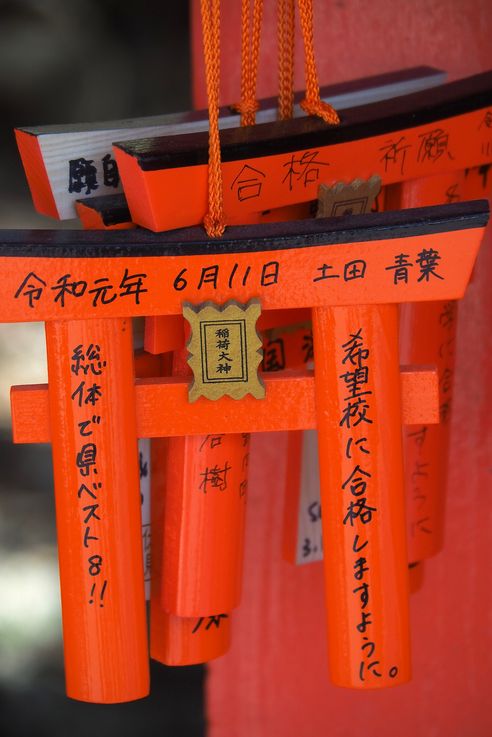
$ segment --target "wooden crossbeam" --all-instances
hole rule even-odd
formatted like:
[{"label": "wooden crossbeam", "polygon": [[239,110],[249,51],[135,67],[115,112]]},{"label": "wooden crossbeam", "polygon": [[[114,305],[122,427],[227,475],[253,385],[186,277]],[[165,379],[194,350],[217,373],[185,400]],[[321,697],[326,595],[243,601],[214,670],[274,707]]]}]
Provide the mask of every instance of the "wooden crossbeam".
[{"label": "wooden crossbeam", "polygon": [[[235,400],[225,397],[214,402],[213,432],[218,433],[240,433],[308,429],[316,428],[313,373],[306,371],[283,371],[272,375],[262,374],[266,389],[266,399],[260,402],[248,396],[241,400],[241,412]],[[210,412],[211,404],[206,398],[189,405],[188,398],[188,380],[180,377],[141,379],[136,381],[137,437],[157,437],[206,434],[211,430]],[[10,391],[14,443],[50,443],[48,396],[48,385],[44,385],[14,386]],[[402,420],[404,424],[435,423],[439,421],[437,373],[433,368],[411,369],[403,367],[401,374]]]}]

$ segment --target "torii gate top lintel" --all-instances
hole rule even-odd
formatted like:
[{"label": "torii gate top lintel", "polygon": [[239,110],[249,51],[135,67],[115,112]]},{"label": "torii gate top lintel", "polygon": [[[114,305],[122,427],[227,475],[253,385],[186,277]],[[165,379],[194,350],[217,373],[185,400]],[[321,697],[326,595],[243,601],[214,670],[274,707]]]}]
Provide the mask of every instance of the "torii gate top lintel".
[{"label": "torii gate top lintel", "polygon": [[[328,128],[322,119],[311,116],[258,124],[254,126],[254,137],[250,127],[229,128],[221,131],[221,157],[223,162],[233,161],[245,156],[250,159],[301,150],[346,143],[365,137],[371,137],[388,134],[394,131],[411,129],[475,111],[492,105],[492,72],[486,72],[471,77],[399,97],[346,109],[340,115],[341,121],[339,126]],[[153,138],[144,138],[115,143],[118,149],[135,157],[143,171],[207,164],[208,158],[208,133],[204,131],[183,134],[177,137],[164,136]]]},{"label": "torii gate top lintel", "polygon": [[[263,310],[272,310],[348,304],[382,304],[460,298],[465,291],[488,217],[488,202],[481,200],[438,207],[421,208],[400,213],[389,213],[311,221],[309,235],[303,222],[232,228],[226,239],[209,240],[198,229],[158,235],[144,231],[3,231],[0,240],[0,266],[3,276],[3,298],[0,304],[0,322],[69,320],[160,315],[181,315],[184,302],[197,304],[210,300],[222,304],[232,299],[245,303],[252,298],[259,298]],[[403,284],[393,274],[404,255],[408,277]]]},{"label": "torii gate top lintel", "polygon": [[205,256],[268,252],[272,251],[387,240],[483,227],[487,224],[489,213],[488,201],[484,199],[436,206],[358,215],[267,223],[228,227],[224,237],[217,239],[208,239],[202,227],[192,227],[175,231],[156,233],[143,229],[111,231],[34,229],[30,230],[2,230],[0,238],[0,257],[76,259],[83,258],[170,257]]}]

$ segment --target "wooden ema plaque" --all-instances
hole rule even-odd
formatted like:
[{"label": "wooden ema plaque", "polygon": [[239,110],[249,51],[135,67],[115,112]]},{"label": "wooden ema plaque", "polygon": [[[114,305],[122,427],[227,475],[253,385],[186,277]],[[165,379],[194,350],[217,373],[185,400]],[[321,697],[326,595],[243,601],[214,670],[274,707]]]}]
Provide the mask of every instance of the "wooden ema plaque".
[{"label": "wooden ema plaque", "polygon": [[[486,168],[492,159],[490,117],[491,73],[486,73],[428,91],[343,112],[341,126],[335,130],[311,119],[256,126],[254,138],[244,129],[222,135],[225,180],[226,219],[231,222],[264,222],[265,218],[288,219],[307,217],[306,207],[317,197],[318,186],[328,183],[380,176],[384,186],[377,205],[384,208],[385,190],[406,181],[434,176],[454,176],[455,172]],[[169,139],[128,143],[136,149],[130,168],[141,158],[152,168],[147,171],[139,168],[129,170],[128,189],[139,199],[144,191],[148,197],[143,205],[148,216],[140,220],[129,196],[133,220],[155,229],[177,227],[178,222],[169,220],[168,204],[174,196],[180,197],[180,182],[196,173],[199,178],[193,183],[194,201],[202,209],[195,222],[200,222],[206,207],[206,166],[195,165],[197,156],[206,161],[206,142],[198,137],[181,137],[177,148]],[[161,344],[166,345],[166,320],[150,317],[146,326],[146,349],[157,352]],[[268,202],[262,200],[267,189],[262,177],[250,171],[275,160],[279,168],[275,181],[279,185]],[[236,182],[237,195],[235,205],[231,187],[227,185],[227,173],[232,166],[246,168]],[[318,156],[323,137],[328,140],[327,155],[337,154],[325,167]],[[180,205],[173,204],[171,218],[179,217],[180,207],[186,219],[192,211],[187,200],[182,200]],[[172,195],[159,189],[162,177],[170,177]],[[286,145],[291,148],[282,160],[270,154]],[[179,168],[167,167],[174,156],[179,157]],[[232,198],[232,208],[238,208],[233,217],[227,207],[227,198]],[[316,144],[316,148],[300,149],[303,141]],[[159,161],[165,159],[167,169],[159,169]],[[144,176],[146,185],[136,188],[135,182],[143,183]],[[197,189],[202,192],[202,199],[195,197]],[[246,159],[247,152],[256,158]],[[191,223],[188,218],[180,224]]]},{"label": "wooden ema plaque", "polygon": [[[338,219],[230,229],[224,239],[209,242],[200,230],[158,235],[138,230],[126,232],[8,231],[2,234],[0,252],[5,288],[0,310],[0,321],[46,321],[48,338],[49,386],[14,387],[11,394],[15,442],[51,442],[53,446],[68,693],[87,700],[118,701],[143,695],[147,690],[143,578],[136,438],[226,434],[318,428],[320,450],[322,506],[330,512],[323,517],[330,667],[335,683],[360,688],[401,684],[410,678],[407,598],[408,586],[404,517],[403,467],[398,442],[402,420],[397,321],[397,303],[460,299],[467,285],[489,212],[485,201]],[[188,403],[188,377],[159,377],[129,382],[129,318],[144,315],[180,315],[184,301],[196,304],[209,300],[221,305],[234,298],[244,304],[255,297],[265,311],[312,308],[317,375],[305,370],[264,374],[265,399],[222,397],[213,403],[203,398]],[[409,280],[395,283],[391,272],[403,252],[413,265]],[[105,486],[101,500],[91,497],[100,482]],[[82,482],[89,491],[77,495]],[[331,455],[341,463],[327,463]]]},{"label": "wooden ema plaque", "polygon": [[[458,302],[448,301],[423,304],[403,304],[400,311],[400,363],[437,366],[439,379],[439,425],[425,420],[415,424],[402,405],[404,421],[404,445],[407,504],[407,530],[408,558],[412,574],[416,571],[415,565],[437,554],[443,545],[446,498],[449,431],[453,400],[454,364],[454,347],[456,334]],[[323,559],[317,442],[315,433],[308,431],[305,435],[291,433],[288,445],[284,516],[284,556],[287,561],[306,565]],[[381,209],[434,205],[485,197],[490,194],[490,164],[479,167],[420,179],[386,188]],[[297,344],[297,355],[289,349],[293,334],[275,330],[276,338],[268,349],[272,356],[269,363],[274,371],[280,365],[284,352],[293,366],[300,360],[313,360],[312,336],[307,328],[299,333],[302,342]],[[394,279],[404,279],[406,271],[394,269]],[[402,401],[408,395],[402,388]],[[342,193],[342,203],[347,201]],[[411,582],[418,580],[412,575]]]},{"label": "wooden ema plaque", "polygon": [[[286,561],[297,564],[304,564],[322,560],[323,556],[319,470],[317,446],[317,436],[315,430],[289,434],[285,491],[283,537],[283,551]],[[385,199],[381,192],[381,179],[374,175],[368,181],[357,179],[352,182],[338,182],[331,186],[320,184],[317,217],[336,217],[348,214],[363,214],[373,210],[380,211]],[[271,331],[277,338],[267,343],[266,366],[272,370],[278,370],[282,363],[274,359],[279,350],[282,357],[286,352],[289,356],[288,367],[306,364],[314,365],[313,335],[311,322],[294,330],[288,328]],[[297,346],[297,356],[286,350],[300,336],[303,344]],[[402,422],[406,423],[403,403],[409,394],[402,385]],[[400,376],[415,376],[414,372],[407,375],[403,369]],[[274,358],[268,361],[270,353]],[[431,407],[432,399],[426,406]]]},{"label": "wooden ema plaque", "polygon": [[[402,306],[400,333],[401,352],[400,361],[404,364],[430,364],[438,366],[441,422],[437,425],[430,424],[430,419],[421,418],[420,424],[414,424],[416,405],[405,399],[412,396],[407,384],[402,386],[402,417],[404,425],[408,531],[407,536],[409,562],[423,561],[439,552],[443,544],[444,511],[446,504],[446,480],[453,377],[453,350],[457,319],[457,303],[449,302]],[[312,563],[323,558],[318,462],[316,434],[312,431],[291,433],[287,458],[288,467],[285,506],[284,553],[287,560],[301,564]],[[489,166],[416,180],[402,186],[396,185],[389,190],[388,208],[437,204],[485,196],[488,192]],[[302,366],[312,352],[312,331],[306,328],[295,331],[292,326],[267,331],[263,371],[274,371]],[[146,331],[149,349],[156,354],[171,347],[178,351],[183,343],[182,329],[178,334],[173,328],[174,317],[156,321],[147,320]],[[112,227],[119,219],[130,220],[123,196],[86,199],[87,209],[101,213],[100,227]],[[92,223],[86,220],[84,207],[79,213],[85,227],[92,227]],[[403,370],[401,375],[406,381],[416,375]],[[347,202],[347,195],[342,193],[342,204]],[[333,203],[339,207],[340,198]]]},{"label": "wooden ema plaque", "polygon": [[[76,217],[77,200],[84,197],[98,197],[122,192],[122,185],[112,150],[113,141],[166,135],[174,137],[193,132],[208,130],[208,111],[200,111],[98,123],[25,127],[16,129],[16,138],[35,207],[38,212],[62,220]],[[445,72],[428,67],[423,66],[400,71],[382,74],[321,88],[322,99],[328,99],[338,109],[365,104],[441,84],[445,81]],[[257,117],[258,122],[273,122],[277,116],[275,97],[261,101]],[[220,113],[220,129],[239,127],[239,116],[225,106]],[[296,103],[295,115],[303,115]],[[296,97],[297,104],[301,98],[300,92]]]},{"label": "wooden ema plaque", "polygon": [[[455,171],[490,163],[492,156],[492,141],[490,108],[492,104],[492,71],[425,91],[342,111],[340,126],[333,127],[316,118],[303,118],[259,125],[247,127],[224,131],[221,136],[222,171],[225,221],[229,223],[247,222],[252,213],[316,200],[320,184],[380,176],[383,186],[413,179]],[[190,134],[174,139],[167,137],[116,143],[114,150],[133,221],[154,231],[178,228],[201,223],[207,210],[208,139],[206,134]]]},{"label": "wooden ema plaque", "polygon": [[[59,192],[63,208],[69,205],[78,189],[88,194],[95,194],[111,187],[118,188],[119,184],[111,155],[98,149],[105,135],[107,140],[117,125],[106,124],[100,132],[93,126],[84,134],[83,130],[41,130],[19,133],[18,138],[21,149],[37,144],[46,165],[46,172],[54,173],[59,151],[58,164],[66,168],[65,180],[49,176],[53,193]],[[115,202],[103,203],[104,198],[96,197],[92,206],[89,200],[76,203],[76,209],[85,226],[91,228],[102,227],[112,229],[124,227],[129,220]],[[175,318],[148,317],[146,321],[146,348],[154,352],[169,349],[182,333],[181,323]],[[337,95],[333,101],[341,108],[347,105],[386,97],[389,92],[388,79],[373,80],[346,84],[346,99],[340,98],[341,88],[330,92]],[[252,212],[241,220],[245,222],[264,222],[310,216],[310,202],[257,213]],[[400,94],[405,91],[437,82],[437,78],[411,72],[397,74],[392,82],[392,94]],[[198,605],[197,599],[188,587],[189,602],[175,600],[167,603],[172,612],[204,611]],[[25,165],[35,165],[27,172],[32,189],[35,182],[46,181],[45,177],[31,173],[31,169],[36,170],[36,159],[28,155],[22,155]],[[66,179],[70,184],[69,198],[63,189]],[[194,124],[184,123],[179,132],[191,129]],[[204,601],[211,601],[206,592],[206,587],[202,587]],[[173,453],[177,448],[181,441],[175,440],[173,444]],[[229,601],[237,602],[237,594],[233,594]],[[173,489],[177,490],[177,479],[173,479]],[[241,536],[231,531],[231,535],[237,540]],[[166,549],[165,559],[173,558]],[[204,558],[199,553],[199,546],[195,546],[199,558]],[[230,590],[235,593],[237,586],[233,585]],[[126,129],[125,138],[129,138],[130,132]],[[185,465],[190,461],[183,458]],[[73,152],[68,153],[73,144]],[[241,186],[249,183],[241,181]],[[258,120],[265,118],[260,114]],[[177,132],[176,128],[168,132]],[[169,581],[166,590],[170,590]],[[372,90],[371,83],[376,85]],[[224,601],[221,595],[218,600]]]}]

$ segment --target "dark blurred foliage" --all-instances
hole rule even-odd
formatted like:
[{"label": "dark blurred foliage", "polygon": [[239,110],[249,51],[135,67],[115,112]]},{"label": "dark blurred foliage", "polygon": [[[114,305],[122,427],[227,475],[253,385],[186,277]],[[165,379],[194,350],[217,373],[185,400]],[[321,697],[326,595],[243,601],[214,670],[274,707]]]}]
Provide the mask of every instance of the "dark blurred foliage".
[{"label": "dark blurred foliage", "polygon": [[38,686],[8,691],[0,689],[0,734],[4,737],[88,737],[133,737],[198,737],[204,734],[202,696],[202,669],[198,667],[167,669],[159,664],[151,663],[152,693],[147,699],[118,705],[97,705],[71,701],[64,696],[59,669],[48,664],[38,675]]},{"label": "dark blurred foliage", "polygon": [[188,0],[140,0],[131,3],[113,0],[0,0],[0,149],[2,165],[0,169],[0,190],[24,187],[23,178],[11,132],[15,126],[102,120],[156,114],[189,109],[190,103],[188,25]]},{"label": "dark blurred foliage", "polygon": [[[141,0],[131,3],[118,0],[0,0],[0,228],[5,214],[19,213],[14,227],[23,227],[23,214],[32,207],[13,136],[13,126],[102,120],[165,113],[190,108],[189,24],[187,0]],[[27,665],[3,674],[0,683],[0,737],[31,735],[38,737],[76,737],[88,734],[107,737],[194,736],[203,734],[203,668],[173,669],[152,663],[152,697],[138,702],[113,706],[89,705],[68,700],[64,694],[62,653],[57,631],[45,648],[40,642]],[[48,446],[13,446],[7,429],[0,434],[0,554],[6,562],[23,555],[33,561],[45,554],[51,577],[57,579],[54,564],[55,526],[50,452]],[[15,658],[20,629],[16,629],[10,640],[9,630],[5,626],[0,635],[9,641],[2,643]],[[20,352],[18,360],[6,351],[3,341],[3,365],[8,364],[16,381],[15,360],[30,361],[34,359]],[[25,615],[27,633],[34,614],[27,611]],[[0,596],[8,596],[6,579]],[[14,575],[23,576],[19,568]],[[47,219],[44,227],[52,227]]]}]

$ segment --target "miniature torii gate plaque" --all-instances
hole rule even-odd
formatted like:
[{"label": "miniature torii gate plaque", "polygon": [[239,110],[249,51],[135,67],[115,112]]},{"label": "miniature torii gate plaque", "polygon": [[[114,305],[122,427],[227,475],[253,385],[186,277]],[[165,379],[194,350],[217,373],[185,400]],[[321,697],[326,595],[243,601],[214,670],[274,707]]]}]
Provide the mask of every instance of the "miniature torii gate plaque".
[{"label": "miniature torii gate plaque", "polygon": [[[123,673],[107,701],[143,695],[147,684],[144,671],[132,678],[134,664],[121,649],[134,635],[129,618],[118,615],[129,607],[125,586],[144,601],[139,518],[136,437],[248,432],[318,428],[321,459],[333,453],[339,457],[322,466],[322,496],[331,670],[336,684],[362,688],[404,683],[410,676],[403,478],[400,438],[402,421],[397,336],[397,303],[460,298],[465,291],[488,216],[487,203],[471,203],[330,221],[325,220],[233,229],[220,241],[207,241],[199,230],[182,233],[178,244],[173,234],[156,235],[143,232],[3,232],[0,248],[0,264],[5,275],[0,321],[47,321],[50,393],[50,420],[47,387],[14,387],[11,397],[16,442],[52,441],[54,452],[66,651],[80,650],[70,690],[76,698],[93,699],[90,671],[97,665],[100,680],[110,676],[116,661]],[[128,381],[130,316],[180,313],[184,302],[225,304],[231,297],[244,303],[257,298],[266,310],[313,307],[316,373],[287,371],[264,377],[265,399],[259,402],[249,395],[238,401],[223,396],[214,403],[213,418],[206,398],[188,403],[188,378],[137,379],[134,395]],[[128,568],[128,547],[96,541],[108,553],[102,569],[108,572],[102,607],[90,603],[92,580],[79,577],[92,550],[72,543],[72,538],[83,541],[85,526],[71,473],[65,473],[80,455],[88,472],[83,481],[90,490],[100,481],[93,464],[95,449],[81,451],[80,427],[88,418],[74,414],[73,402],[79,402],[82,381],[82,409],[98,406],[85,402],[93,383],[90,366],[83,378],[72,371],[74,348],[81,345],[86,367],[90,347],[98,344],[95,368],[115,377],[112,388],[104,386],[117,413],[118,433],[111,433],[113,419],[109,405],[104,426],[94,425],[94,436],[103,440],[99,456],[107,481],[104,499],[109,527],[98,521],[100,533],[113,530],[111,515],[119,514],[119,527],[131,538],[132,562]],[[412,267],[406,280],[394,280],[393,271],[403,253]],[[124,486],[119,486],[122,447],[126,448],[129,467]],[[134,656],[143,664],[146,638],[139,635]],[[127,499],[138,519],[134,524],[125,511]]]},{"label": "miniature torii gate plaque", "polygon": [[[252,214],[317,199],[319,185],[380,175],[383,186],[413,179],[491,163],[490,108],[492,102],[492,73],[489,72],[388,101],[344,110],[340,126],[328,127],[322,120],[310,117],[255,126],[255,135],[246,127],[224,131],[221,136],[221,151],[225,218],[229,223],[248,222]],[[206,212],[207,190],[208,134],[189,134],[176,139],[167,137],[114,143],[114,150],[133,221],[155,231],[184,227],[201,223]]]},{"label": "miniature torii gate plaque", "polygon": [[[107,121],[99,124],[57,125],[21,128],[16,130],[17,141],[36,209],[40,212],[62,220],[75,216],[74,202],[81,196],[99,196],[121,190],[121,184],[112,156],[112,142],[131,138],[164,135],[174,136],[195,131],[208,130],[208,116],[205,110],[121,121]],[[338,110],[400,95],[438,85],[445,80],[446,73],[429,67],[418,67],[332,85],[321,89],[321,98],[328,99]],[[260,100],[260,109],[257,114],[257,123],[276,120],[276,99]],[[227,107],[220,111],[220,128],[239,126],[239,116]],[[296,116],[303,113],[296,104]],[[300,94],[295,97],[300,102]]]}]

